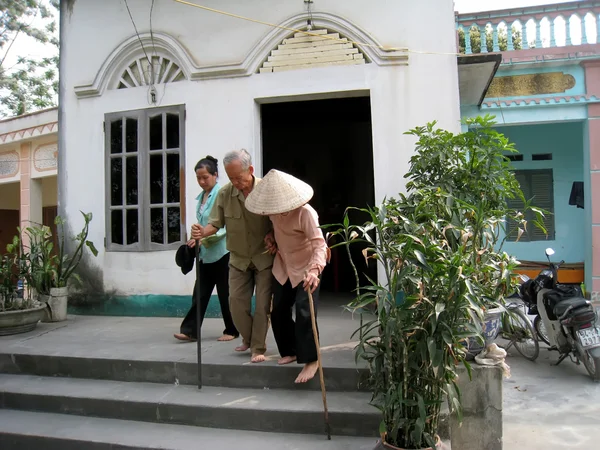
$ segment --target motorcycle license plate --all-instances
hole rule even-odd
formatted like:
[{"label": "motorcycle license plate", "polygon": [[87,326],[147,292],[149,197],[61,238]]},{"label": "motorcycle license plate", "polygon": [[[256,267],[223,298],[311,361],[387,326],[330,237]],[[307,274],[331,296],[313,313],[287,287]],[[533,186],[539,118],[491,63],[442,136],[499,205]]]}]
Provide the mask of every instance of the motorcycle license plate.
[{"label": "motorcycle license plate", "polygon": [[589,327],[591,328],[581,329],[577,331],[580,341],[584,348],[587,348],[600,346],[600,328],[596,327]]}]

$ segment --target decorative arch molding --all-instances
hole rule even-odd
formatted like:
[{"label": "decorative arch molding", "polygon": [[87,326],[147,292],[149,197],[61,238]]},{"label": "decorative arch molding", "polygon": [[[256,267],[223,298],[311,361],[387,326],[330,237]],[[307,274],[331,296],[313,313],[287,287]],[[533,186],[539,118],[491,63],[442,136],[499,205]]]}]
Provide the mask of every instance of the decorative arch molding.
[{"label": "decorative arch molding", "polygon": [[[149,33],[141,33],[139,39],[135,35],[130,37],[114,49],[102,65],[93,82],[85,85],[75,86],[74,90],[78,98],[83,98],[99,96],[107,89],[118,89],[121,84],[122,76],[132,64],[137,64],[142,58],[146,58],[140,43],[140,39],[152,60],[158,59],[167,60],[177,66],[182,71],[184,79],[190,79],[191,75],[197,68],[191,56],[183,46],[173,37],[164,33],[154,32],[152,37]],[[141,71],[147,71],[143,67]]]},{"label": "decorative arch molding", "polygon": [[[273,50],[286,38],[290,37],[294,32],[280,28],[273,28],[258,42],[242,62],[219,65],[199,66],[179,41],[165,33],[153,33],[154,47],[149,33],[139,34],[146,49],[155,50],[161,55],[177,64],[181,69],[188,80],[249,76],[258,73],[261,65],[266,61]],[[349,40],[367,45],[356,45],[367,60],[380,66],[408,65],[408,49],[387,50],[371,35],[347,19],[330,13],[312,12],[314,26],[320,29],[324,28],[333,33],[338,33]],[[107,89],[118,87],[118,79],[129,64],[144,54],[137,36],[132,36],[115,48],[103,64],[92,83],[74,87],[75,92],[78,98],[99,96]],[[306,14],[302,13],[294,16],[280,23],[283,28],[306,29]]]},{"label": "decorative arch molding", "polygon": [[292,37],[286,38],[278,45],[276,50],[272,50],[267,60],[260,66],[259,73],[268,73],[328,66],[349,65],[359,65],[367,62],[362,52],[346,38],[337,33],[331,33],[325,28],[311,29],[311,36],[300,32],[295,33]]},{"label": "decorative arch molding", "polygon": [[[350,21],[340,16],[321,12],[312,12],[313,28],[320,29],[326,29],[331,33],[338,33],[351,41],[368,45],[355,45],[365,57],[368,62],[372,62],[380,66],[395,65],[408,65],[408,50],[385,50],[381,44],[368,33]],[[250,73],[257,73],[262,65],[268,58],[272,51],[277,49],[284,39],[293,36],[294,32],[279,28],[273,28],[248,56],[245,61]],[[278,25],[305,31],[307,18],[305,13],[290,18]]]}]

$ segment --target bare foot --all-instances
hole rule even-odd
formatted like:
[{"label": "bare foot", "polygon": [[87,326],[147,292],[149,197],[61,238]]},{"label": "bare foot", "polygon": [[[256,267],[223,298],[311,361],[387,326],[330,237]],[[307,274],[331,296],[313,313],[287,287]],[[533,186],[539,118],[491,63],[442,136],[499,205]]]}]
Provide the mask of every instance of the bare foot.
[{"label": "bare foot", "polygon": [[235,351],[238,352],[244,352],[248,350],[249,349],[249,345],[243,344],[235,348]]},{"label": "bare foot", "polygon": [[285,356],[278,360],[278,365],[285,365],[293,362],[296,361],[297,357],[295,356]]},{"label": "bare foot", "polygon": [[189,342],[196,341],[196,339],[192,337],[182,333],[177,333],[173,336],[177,339],[181,341],[185,341]]},{"label": "bare foot", "polygon": [[296,379],[294,383],[304,383],[308,381],[313,378],[316,373],[318,369],[318,362],[314,361],[306,364]]},{"label": "bare foot", "polygon": [[216,340],[222,342],[234,340],[235,338],[234,336],[226,334],[223,335]]},{"label": "bare foot", "polygon": [[264,354],[253,354],[251,360],[252,363],[256,363],[263,362],[267,359],[266,358]]}]

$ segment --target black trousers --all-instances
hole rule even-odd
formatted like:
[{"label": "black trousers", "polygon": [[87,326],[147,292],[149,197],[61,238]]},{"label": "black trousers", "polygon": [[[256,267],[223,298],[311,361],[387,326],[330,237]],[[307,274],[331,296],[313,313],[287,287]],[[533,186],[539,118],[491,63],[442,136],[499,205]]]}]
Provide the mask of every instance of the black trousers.
[{"label": "black trousers", "polygon": [[[229,304],[229,252],[219,260],[213,263],[199,263],[200,266],[199,270],[200,274],[199,279],[200,286],[201,324],[202,324],[213,290],[216,285],[225,328],[222,334],[227,334],[236,337],[240,336],[233,322],[230,311]],[[197,327],[196,310],[198,302],[195,283],[192,299],[193,298],[192,306],[183,320],[180,327],[180,332],[195,339],[197,338]]]},{"label": "black trousers", "polygon": [[[273,302],[271,316],[272,327],[277,346],[281,356],[296,356],[298,364],[304,364],[317,361],[317,351],[313,334],[308,293],[304,291],[302,282],[293,289],[289,279],[283,286],[273,277]],[[313,300],[315,304],[315,321],[317,314],[316,310],[320,288],[320,283],[313,295]],[[295,304],[295,323],[292,317],[292,308]]]}]

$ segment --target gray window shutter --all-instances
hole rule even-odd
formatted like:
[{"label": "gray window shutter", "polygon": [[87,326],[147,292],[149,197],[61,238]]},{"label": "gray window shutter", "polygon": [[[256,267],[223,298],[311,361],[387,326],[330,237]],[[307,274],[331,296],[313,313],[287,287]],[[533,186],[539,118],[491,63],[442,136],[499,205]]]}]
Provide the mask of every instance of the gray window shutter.
[{"label": "gray window shutter", "polygon": [[[530,197],[529,192],[529,187],[527,177],[524,171],[515,171],[514,173],[515,177],[519,183],[526,199]],[[508,241],[516,241],[518,236],[518,224],[514,221],[509,219],[506,224],[508,239]],[[507,199],[508,207],[517,211],[522,211],[524,207],[523,201],[519,198],[512,199]],[[518,242],[525,242],[529,241],[529,237],[527,233],[523,233]],[[529,223],[526,228],[529,229]]]},{"label": "gray window shutter", "polygon": [[[547,211],[543,219],[543,223],[546,230],[547,234],[533,224],[529,229],[529,233],[532,241],[547,240],[555,240],[554,196],[553,191],[553,174],[551,169],[543,170],[531,171],[530,184],[531,188],[532,204],[537,207]],[[532,211],[530,220],[533,221],[535,219],[535,215]]]},{"label": "gray window shutter", "polygon": [[[516,178],[520,185],[524,195],[527,200],[531,200],[531,206],[542,209],[547,212],[543,220],[543,224],[546,229],[547,235],[532,222],[536,219],[536,214],[532,211],[528,211],[525,216],[527,223],[527,231],[520,237],[519,242],[524,242],[546,240],[555,240],[555,234],[554,201],[553,184],[553,173],[552,169],[545,169],[543,170],[520,170],[514,172]],[[508,241],[516,241],[518,235],[517,224],[513,221],[507,219],[507,233],[509,236]],[[518,211],[524,208],[523,202],[519,199],[508,199],[508,206]]]}]

